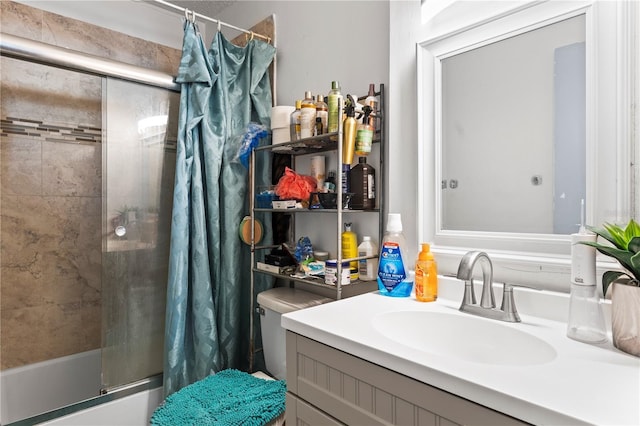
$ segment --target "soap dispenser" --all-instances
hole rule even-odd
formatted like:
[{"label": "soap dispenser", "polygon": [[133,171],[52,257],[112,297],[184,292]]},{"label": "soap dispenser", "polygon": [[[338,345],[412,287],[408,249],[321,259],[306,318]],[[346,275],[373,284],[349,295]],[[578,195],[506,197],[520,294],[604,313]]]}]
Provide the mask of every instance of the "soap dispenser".
[{"label": "soap dispenser", "polygon": [[[571,235],[571,287],[567,328],[567,336],[572,339],[588,343],[602,343],[606,341],[607,337],[603,313],[596,287],[596,271],[595,267],[596,251],[593,247],[581,243],[584,242],[595,242],[597,236],[586,231],[585,227],[581,224],[579,232]],[[584,224],[584,213],[582,222]]]}]

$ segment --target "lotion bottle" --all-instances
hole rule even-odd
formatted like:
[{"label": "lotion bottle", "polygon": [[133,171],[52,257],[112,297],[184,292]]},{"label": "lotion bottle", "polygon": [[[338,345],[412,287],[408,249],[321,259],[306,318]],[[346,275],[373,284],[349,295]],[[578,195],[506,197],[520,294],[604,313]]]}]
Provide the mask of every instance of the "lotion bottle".
[{"label": "lotion bottle", "polygon": [[436,262],[433,254],[430,250],[430,245],[426,243],[422,243],[422,250],[418,256],[415,267],[415,295],[417,300],[423,302],[431,302],[437,300],[437,283],[438,283]]}]

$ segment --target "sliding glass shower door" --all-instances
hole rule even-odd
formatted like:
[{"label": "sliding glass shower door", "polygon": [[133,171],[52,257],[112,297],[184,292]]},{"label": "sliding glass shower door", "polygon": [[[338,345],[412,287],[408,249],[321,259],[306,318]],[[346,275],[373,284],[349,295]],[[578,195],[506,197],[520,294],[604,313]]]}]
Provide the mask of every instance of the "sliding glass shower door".
[{"label": "sliding glass shower door", "polygon": [[102,383],[106,390],[130,383],[161,373],[163,366],[164,327],[171,217],[175,168],[175,155],[179,94],[167,90],[105,77],[103,85],[103,224],[102,275],[103,304],[102,339]]}]

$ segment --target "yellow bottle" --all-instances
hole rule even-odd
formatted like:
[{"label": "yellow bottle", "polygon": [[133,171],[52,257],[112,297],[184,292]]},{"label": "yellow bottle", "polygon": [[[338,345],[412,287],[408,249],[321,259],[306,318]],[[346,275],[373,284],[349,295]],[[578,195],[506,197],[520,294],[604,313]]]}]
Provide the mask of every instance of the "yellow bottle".
[{"label": "yellow bottle", "polygon": [[[358,257],[358,249],[357,236],[355,232],[351,231],[351,223],[344,223],[345,229],[341,236],[342,254],[342,259],[353,258]],[[350,275],[352,282],[359,278],[358,260],[349,262]]]},{"label": "yellow bottle", "polygon": [[355,149],[355,141],[356,137],[357,121],[355,118],[355,102],[351,96],[352,95],[347,95],[348,100],[345,108],[347,117],[344,121],[343,126],[343,139],[342,164],[346,164],[350,165],[352,163]]},{"label": "yellow bottle", "polygon": [[422,243],[422,250],[418,256],[415,267],[415,293],[417,301],[426,302],[436,301],[437,297],[437,267],[435,259],[432,252],[430,250],[430,245],[426,243]]}]

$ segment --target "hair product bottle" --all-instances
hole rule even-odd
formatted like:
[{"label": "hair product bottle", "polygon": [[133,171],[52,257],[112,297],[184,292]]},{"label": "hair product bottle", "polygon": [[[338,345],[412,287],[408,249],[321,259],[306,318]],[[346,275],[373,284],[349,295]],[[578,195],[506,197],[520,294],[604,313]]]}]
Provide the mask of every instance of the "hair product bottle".
[{"label": "hair product bottle", "polygon": [[[344,223],[345,230],[342,234],[341,238],[342,250],[342,259],[350,258],[354,258],[358,257],[358,252],[357,235],[351,229],[351,223]],[[358,270],[358,261],[349,261],[349,267],[350,271],[351,281],[357,280],[359,275]]]},{"label": "hair product bottle", "polygon": [[342,113],[339,108],[340,100],[342,99],[342,95],[340,91],[340,86],[338,81],[332,81],[332,88],[328,95],[327,104],[328,110],[328,114],[327,133],[333,133],[338,131],[339,123],[342,118]]},{"label": "hair product bottle", "polygon": [[352,164],[355,148],[355,142],[357,123],[355,116],[355,103],[351,95],[347,95],[347,100],[345,108],[347,117],[344,121],[343,130],[343,139],[342,164]]},{"label": "hair product bottle", "polygon": [[[328,105],[324,102],[324,98],[322,95],[318,94],[315,101],[316,107],[316,129],[317,129],[316,133],[319,134],[327,133],[328,123]],[[317,125],[318,121],[322,124],[320,127]]]},{"label": "hair product bottle", "polygon": [[364,115],[362,122],[357,125],[355,141],[355,154],[359,156],[367,156],[371,151],[374,132],[374,126],[370,125],[369,117],[372,111],[371,107],[365,105],[363,109]]},{"label": "hair product bottle", "polygon": [[417,300],[423,302],[431,302],[437,300],[437,268],[435,259],[432,252],[430,250],[430,245],[426,243],[422,243],[422,250],[418,256],[415,267],[415,295]]},{"label": "hair product bottle", "polygon": [[300,139],[300,117],[301,101],[296,99],[295,104],[295,110],[291,113],[290,120],[290,140],[293,141]]},{"label": "hair product bottle", "polygon": [[350,209],[356,209],[370,210],[375,209],[376,203],[375,174],[375,169],[366,162],[366,157],[359,157],[359,163],[350,170],[349,183],[349,189],[353,194],[350,203]]},{"label": "hair product bottle", "polygon": [[[371,281],[376,280],[378,267],[378,258],[370,258],[368,259],[362,259],[358,261],[359,265],[359,279],[363,281]],[[377,246],[373,241],[370,236],[363,236],[363,240],[358,247],[358,257],[369,256],[377,256],[378,254]]]},{"label": "hair product bottle", "polygon": [[314,100],[310,91],[305,91],[305,99],[301,101],[300,118],[300,123],[301,129],[300,133],[302,138],[306,138],[314,136],[315,132],[316,110],[316,105]]},{"label": "hair product bottle", "polygon": [[413,275],[409,270],[406,263],[406,242],[402,232],[402,224],[400,214],[394,213],[389,213],[388,216],[385,234],[382,242],[378,266],[378,275],[377,280],[378,284],[379,294],[394,297],[409,297],[413,286]]},{"label": "hair product bottle", "polygon": [[[373,112],[377,111],[378,101],[375,95],[375,84],[371,83],[370,82],[369,87],[368,94],[364,101],[364,106],[369,106]],[[374,118],[372,117],[365,116],[362,122],[364,123],[366,122],[373,127],[375,127],[374,122]]]}]

